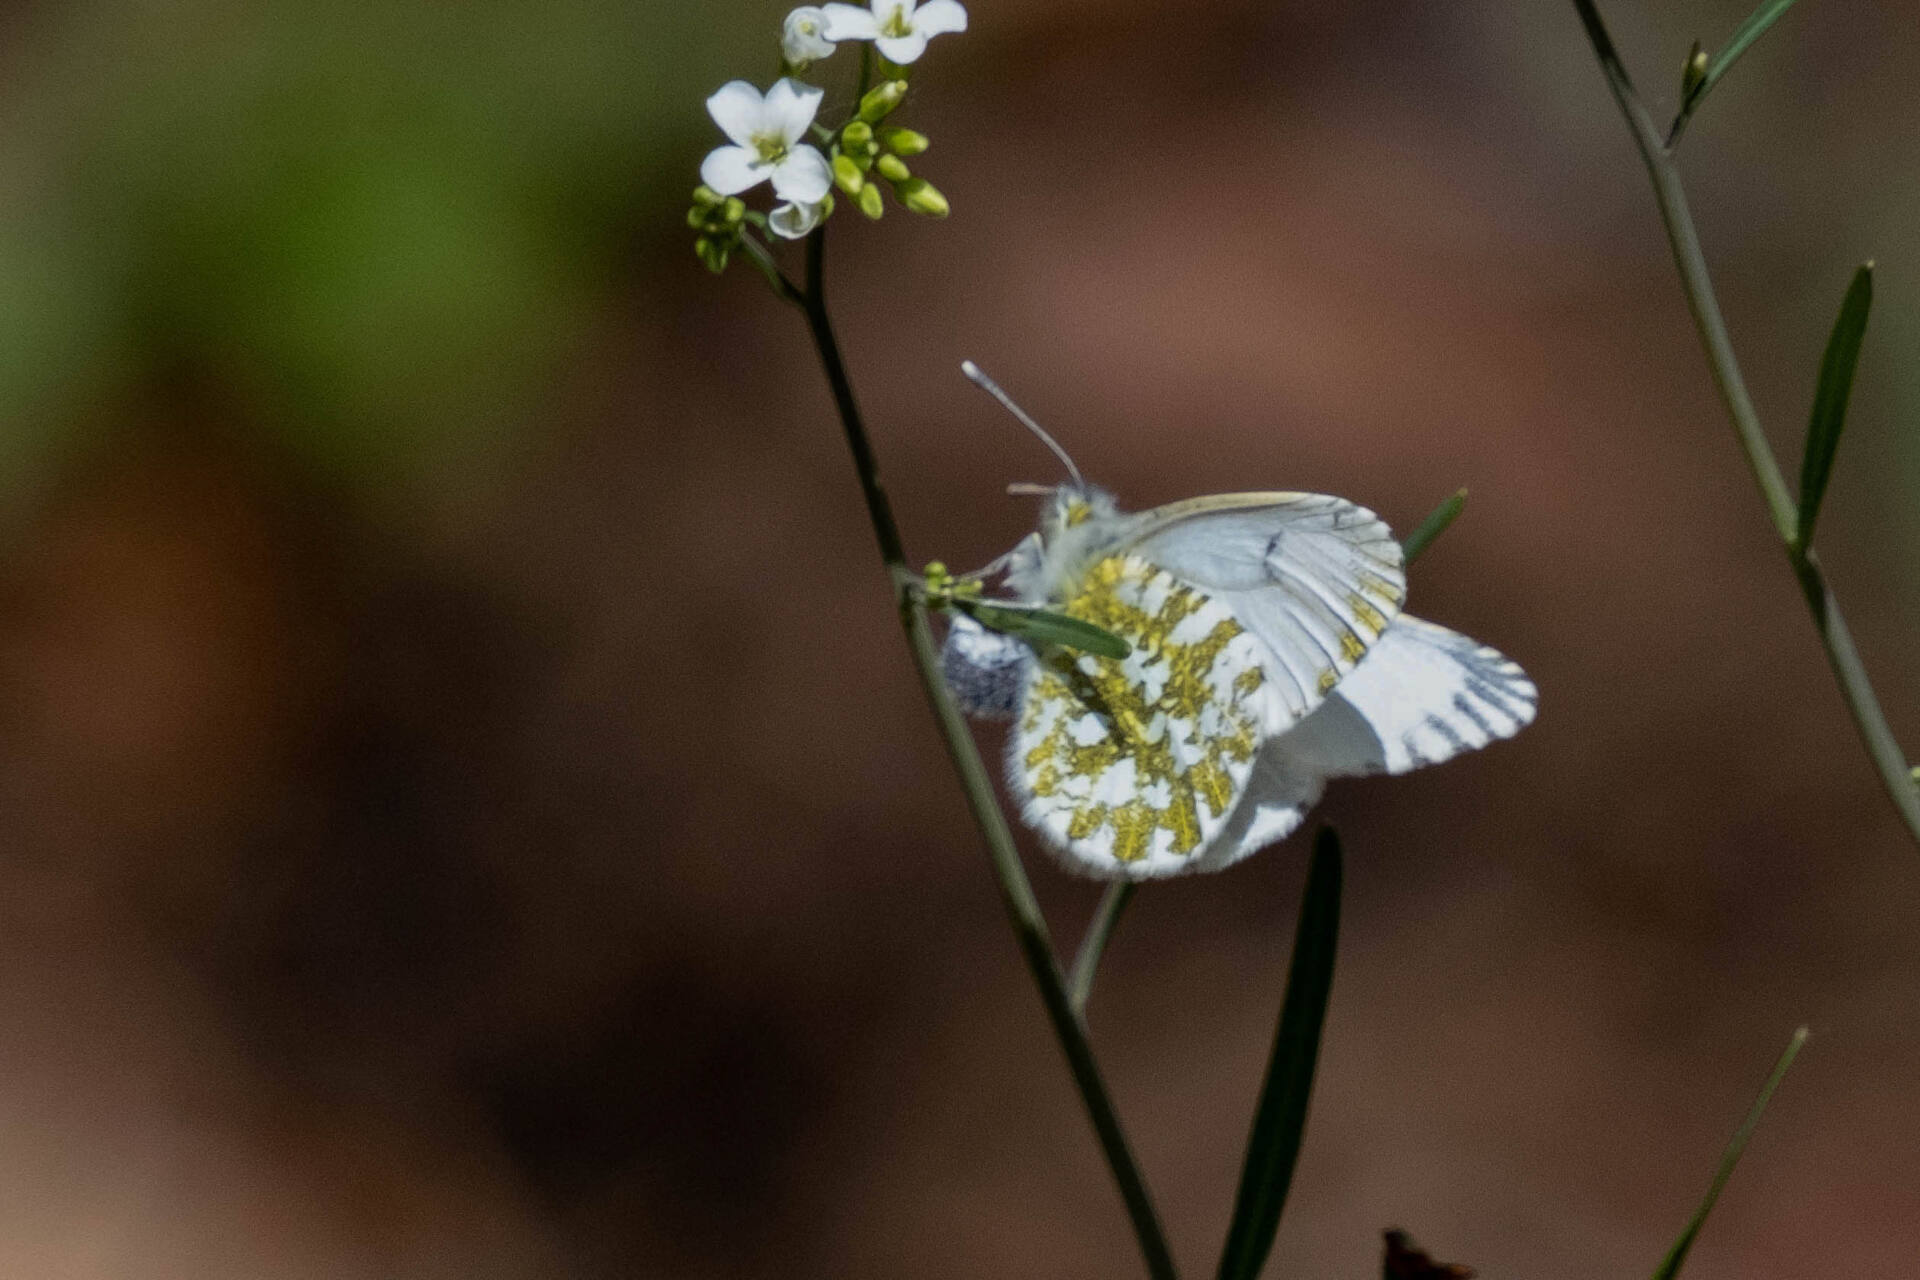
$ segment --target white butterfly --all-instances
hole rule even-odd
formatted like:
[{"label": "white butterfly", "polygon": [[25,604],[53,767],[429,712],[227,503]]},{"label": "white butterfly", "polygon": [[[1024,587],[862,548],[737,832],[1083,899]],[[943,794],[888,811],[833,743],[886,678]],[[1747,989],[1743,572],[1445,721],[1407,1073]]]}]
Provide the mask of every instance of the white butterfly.
[{"label": "white butterfly", "polygon": [[991,566],[1016,600],[1091,622],[1130,643],[1131,653],[1118,659],[1024,642],[955,613],[942,656],[946,679],[969,714],[1014,719],[1007,746],[1007,776],[1027,821],[1070,869],[1105,879],[1142,879],[1224,867],[1296,830],[1329,778],[1405,772],[1518,733],[1535,716],[1537,690],[1517,664],[1468,637],[1400,612],[1405,592],[1401,546],[1375,514],[1336,496],[1281,492],[1214,495],[1129,514],[1078,477],[1050,491],[1038,530]]}]

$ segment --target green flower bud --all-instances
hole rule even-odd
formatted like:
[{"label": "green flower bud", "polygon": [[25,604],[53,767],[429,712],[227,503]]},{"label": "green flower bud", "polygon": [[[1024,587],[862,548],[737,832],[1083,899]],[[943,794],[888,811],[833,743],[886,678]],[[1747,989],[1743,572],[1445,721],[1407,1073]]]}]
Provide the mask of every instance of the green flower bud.
[{"label": "green flower bud", "polygon": [[936,560],[928,563],[923,571],[924,589],[930,603],[944,603],[944,598],[953,585],[950,573],[944,562]]},{"label": "green flower bud", "polygon": [[843,153],[834,156],[832,163],[834,182],[849,195],[858,197],[866,184],[859,165],[849,156]]},{"label": "green flower bud", "polygon": [[821,198],[820,220],[824,221],[831,216],[835,208],[835,201],[830,191]]},{"label": "green flower bud", "polygon": [[895,191],[902,204],[911,211],[932,217],[946,217],[950,212],[949,202],[939,190],[923,178],[911,178],[896,185]]},{"label": "green flower bud", "polygon": [[875,162],[875,168],[883,178],[895,182],[904,182],[912,176],[906,165],[894,155],[881,155]]},{"label": "green flower bud", "polygon": [[693,199],[696,206],[705,209],[711,208],[722,203],[724,199],[719,193],[706,185],[702,184],[696,187],[693,193]]},{"label": "green flower bud", "polygon": [[1704,82],[1709,63],[1709,57],[1697,39],[1693,44],[1683,69],[1683,78],[1681,96],[1684,101],[1693,97]]},{"label": "green flower bud", "polygon": [[866,148],[873,141],[874,133],[871,124],[864,120],[856,119],[845,126],[842,132],[842,138],[849,148],[857,150]]},{"label": "green flower bud", "polygon": [[930,141],[925,135],[910,129],[891,127],[881,131],[881,138],[888,149],[901,156],[911,156],[920,154],[926,151],[930,145]]},{"label": "green flower bud", "polygon": [[871,219],[879,219],[884,211],[880,189],[877,185],[867,184],[855,196],[861,212]]},{"label": "green flower bud", "polygon": [[899,106],[905,96],[908,86],[905,80],[893,79],[879,84],[862,97],[857,113],[860,120],[871,124],[883,119]]},{"label": "green flower bud", "polygon": [[708,219],[708,213],[704,208],[696,204],[688,210],[687,217],[688,226],[696,231],[704,228]]},{"label": "green flower bud", "polygon": [[746,207],[743,201],[737,197],[727,197],[723,209],[723,222],[729,226],[737,226],[743,219],[746,211]]},{"label": "green flower bud", "polygon": [[696,254],[709,271],[715,274],[723,272],[728,264],[730,252],[729,246],[704,236],[696,240],[695,246]]}]

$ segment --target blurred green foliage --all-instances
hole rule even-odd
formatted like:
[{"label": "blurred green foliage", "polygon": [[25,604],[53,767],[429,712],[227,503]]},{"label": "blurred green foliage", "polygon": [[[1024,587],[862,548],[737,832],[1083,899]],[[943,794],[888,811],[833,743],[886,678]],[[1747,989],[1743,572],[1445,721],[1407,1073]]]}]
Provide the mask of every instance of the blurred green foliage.
[{"label": "blurred green foliage", "polygon": [[648,219],[679,218],[703,121],[698,103],[739,43],[735,7],[598,0],[465,4],[292,0],[262,6],[183,0],[158,4],[101,3],[47,8],[15,23],[0,150],[0,498],[15,491],[152,370],[183,367],[232,391],[300,459],[359,481],[482,448],[536,414],[538,394],[595,311],[616,295],[623,257],[680,248],[679,236],[644,237]]}]

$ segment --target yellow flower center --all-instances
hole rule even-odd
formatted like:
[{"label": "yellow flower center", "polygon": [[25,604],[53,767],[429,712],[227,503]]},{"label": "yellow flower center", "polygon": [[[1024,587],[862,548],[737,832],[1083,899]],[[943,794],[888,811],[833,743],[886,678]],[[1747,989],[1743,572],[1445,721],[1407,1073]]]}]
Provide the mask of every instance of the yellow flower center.
[{"label": "yellow flower center", "polygon": [[901,38],[913,34],[908,21],[905,5],[894,5],[878,27],[882,35],[893,38]]}]

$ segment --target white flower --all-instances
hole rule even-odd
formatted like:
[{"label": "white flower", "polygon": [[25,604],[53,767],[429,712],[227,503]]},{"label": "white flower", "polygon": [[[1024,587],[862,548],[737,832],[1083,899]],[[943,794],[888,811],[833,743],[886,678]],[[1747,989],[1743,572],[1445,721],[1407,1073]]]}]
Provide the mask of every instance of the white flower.
[{"label": "white flower", "polygon": [[735,195],[769,179],[778,197],[801,205],[820,201],[831,185],[831,171],[825,156],[814,147],[801,142],[813,120],[825,91],[782,77],[763,95],[746,81],[731,81],[706,100],[709,113],[734,144],[714,149],[701,165],[702,181],[721,195]]},{"label": "white flower", "polygon": [[824,9],[827,22],[825,36],[827,40],[871,39],[881,54],[896,64],[910,64],[923,53],[930,38],[938,34],[963,32],[967,27],[967,13],[958,0],[930,0],[916,7],[916,0],[871,0],[868,9],[845,3],[827,4]]},{"label": "white flower", "polygon": [[831,55],[835,48],[834,43],[822,35],[828,22],[823,10],[814,6],[803,6],[794,9],[785,19],[782,42],[783,55],[788,66],[797,70]]},{"label": "white flower", "polygon": [[804,238],[820,222],[826,211],[826,201],[806,203],[790,201],[777,206],[769,213],[767,221],[768,229],[782,238],[793,240]]}]

